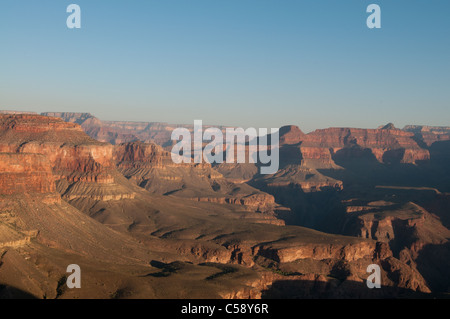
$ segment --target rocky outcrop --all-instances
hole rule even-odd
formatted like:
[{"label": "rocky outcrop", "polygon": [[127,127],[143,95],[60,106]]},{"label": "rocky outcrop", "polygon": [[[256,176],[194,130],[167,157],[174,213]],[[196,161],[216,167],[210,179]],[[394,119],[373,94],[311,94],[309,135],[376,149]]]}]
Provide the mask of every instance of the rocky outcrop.
[{"label": "rocky outcrop", "polygon": [[[35,158],[36,165],[47,160],[47,170],[45,174],[53,174],[52,187],[42,182],[40,188],[54,190],[54,182],[65,187],[58,187],[58,191],[63,195],[69,189],[72,184],[82,184],[86,186],[85,190],[93,190],[97,186],[114,184],[114,177],[115,167],[112,156],[113,146],[108,144],[98,142],[86,135],[80,125],[55,118],[29,114],[25,115],[0,115],[0,153],[21,154],[34,154],[34,159],[28,161],[33,162]],[[42,174],[42,169],[28,165],[24,168],[31,174]],[[89,192],[83,192],[83,196],[89,196]],[[26,155],[23,155],[24,161],[26,161]],[[24,185],[28,182],[24,180]]]},{"label": "rocky outcrop", "polygon": [[297,127],[288,126],[280,129],[280,145],[289,145],[298,144],[303,165],[315,168],[332,168],[335,164],[333,160],[336,157],[340,159],[352,159],[365,158],[369,154],[381,163],[389,163],[393,162],[406,163],[413,163],[429,160],[430,156],[428,150],[421,147],[415,140],[414,133],[407,131],[397,129],[392,125],[388,125],[375,129],[337,128],[320,129],[304,135]]},{"label": "rocky outcrop", "polygon": [[125,143],[115,146],[113,158],[119,171],[126,177],[134,181],[139,185],[143,186],[150,191],[161,194],[182,188],[183,178],[186,175],[193,179],[205,182],[207,179],[209,188],[210,180],[221,179],[221,174],[212,169],[210,165],[205,163],[201,164],[187,164],[183,163],[177,164],[174,163],[169,152],[164,150],[162,147],[155,144],[138,142],[132,142],[130,143]]},{"label": "rocky outcrop", "polygon": [[[244,288],[234,291],[221,294],[223,298],[235,299],[256,298],[284,299],[289,298],[385,298],[423,296],[430,291],[425,280],[418,271],[392,256],[387,245],[377,243],[375,249],[371,246],[367,251],[368,255],[363,252],[359,255],[360,259],[346,260],[341,258],[335,259],[335,255],[330,256],[328,252],[324,254],[320,252],[314,255],[316,259],[303,259],[292,262],[283,268],[283,264],[279,264],[280,269],[269,268],[271,271],[261,272],[258,278],[246,281]],[[381,269],[381,279],[382,289],[367,289],[366,282],[368,275],[366,269],[368,264],[378,264]],[[296,272],[283,271],[282,269],[296,269]],[[337,249],[338,255],[342,254],[342,249]],[[375,252],[372,257],[371,252]]]},{"label": "rocky outcrop", "polygon": [[286,164],[298,164],[302,166],[314,169],[317,168],[339,168],[335,164],[332,158],[329,147],[326,145],[322,145],[319,143],[314,143],[309,136],[311,134],[305,134],[296,126],[291,126],[280,127],[280,162]]},{"label": "rocky outcrop", "polygon": [[274,197],[268,194],[257,190],[244,183],[235,184],[225,178],[209,164],[205,163],[195,164],[174,164],[170,152],[155,144],[138,142],[115,145],[113,157],[119,171],[126,177],[153,193],[162,195],[167,194],[197,201],[227,204],[241,205],[252,211],[270,212],[276,205]]},{"label": "rocky outcrop", "polygon": [[376,249],[376,242],[362,242],[348,244],[340,243],[333,244],[303,243],[305,244],[298,243],[294,246],[284,246],[277,243],[259,245],[255,249],[255,254],[261,256],[274,260],[281,263],[287,263],[302,259],[322,260],[327,259],[336,259],[350,261],[354,261],[362,258],[374,256]]},{"label": "rocky outcrop", "polygon": [[43,155],[22,153],[21,154],[9,153],[0,153],[0,195],[8,195],[26,193],[53,193],[56,189],[51,167],[49,162]]},{"label": "rocky outcrop", "polygon": [[[411,202],[400,204],[377,202],[366,206],[372,209],[354,210],[348,214],[342,233],[372,239],[389,244],[395,256],[400,261],[391,261],[387,271],[401,274],[405,271],[399,263],[400,262],[410,265],[414,272],[420,271],[431,289],[447,292],[450,279],[446,273],[446,269],[450,255],[450,230],[441,224],[441,220],[417,204]],[[419,286],[418,282],[407,282],[403,279],[399,279],[407,289],[413,289]]]},{"label": "rocky outcrop", "polygon": [[122,170],[146,168],[161,168],[172,166],[172,167],[179,166],[183,166],[187,167],[193,165],[183,164],[174,164],[171,158],[170,152],[164,150],[161,146],[152,143],[133,142],[129,143],[125,143],[117,145],[114,148],[113,159],[117,166]]},{"label": "rocky outcrop", "polygon": [[285,145],[296,144],[303,140],[305,136],[305,134],[301,131],[299,127],[294,125],[288,125],[290,126],[285,126],[281,127],[279,131],[280,137],[280,145]]},{"label": "rocky outcrop", "polygon": [[377,203],[371,203],[359,210],[354,205],[352,210],[348,214],[342,233],[344,234],[373,239],[382,242],[390,243],[396,253],[405,248],[417,253],[424,246],[428,244],[441,244],[446,242],[450,237],[450,230],[443,226],[440,220],[415,203],[409,202],[402,205],[391,203],[390,205],[382,202]]},{"label": "rocky outcrop", "polygon": [[[280,189],[287,187],[292,188],[298,187],[303,192],[307,192],[320,191],[326,189],[331,189],[340,190],[344,187],[342,182],[333,178],[325,176],[316,170],[300,165],[287,165],[279,170],[278,172],[272,175],[262,176],[256,179],[253,184],[270,192],[268,193],[276,192]],[[268,190],[272,188],[272,192]]]},{"label": "rocky outcrop", "polygon": [[349,154],[342,151],[349,148],[354,151],[350,153],[354,159],[357,154],[357,149],[362,154],[359,156],[365,156],[366,150],[369,150],[374,158],[381,163],[389,162],[414,163],[430,159],[428,150],[421,148],[414,139],[414,134],[396,129],[387,128],[375,129],[334,128],[317,130],[307,135],[304,145],[314,145],[318,147],[328,147],[333,155],[340,155],[345,158]]}]

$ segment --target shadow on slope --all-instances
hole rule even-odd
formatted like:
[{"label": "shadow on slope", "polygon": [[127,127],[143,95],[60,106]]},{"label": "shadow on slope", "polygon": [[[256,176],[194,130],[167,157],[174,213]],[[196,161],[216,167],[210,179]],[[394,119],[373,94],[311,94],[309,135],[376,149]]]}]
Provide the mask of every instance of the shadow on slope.
[{"label": "shadow on slope", "polygon": [[36,297],[29,293],[8,285],[4,285],[0,284],[0,299],[37,299]]},{"label": "shadow on slope", "polygon": [[401,163],[400,160],[403,156],[402,149],[389,151],[386,152],[383,157],[383,163],[380,163],[370,151],[357,153],[353,154],[351,149],[343,149],[336,152],[333,156],[333,161],[338,165],[344,168],[344,170],[324,169],[317,170],[324,175],[330,177],[340,180],[344,182],[344,187],[348,186],[357,185],[372,187],[378,185],[397,186],[420,187],[430,187],[439,189],[442,192],[450,192],[450,170],[448,164],[450,160],[450,141],[439,141],[432,144],[429,149],[430,155],[430,161],[418,161],[417,164]]},{"label": "shadow on slope", "polygon": [[438,245],[439,244],[428,244],[421,249],[416,260],[417,268],[420,272],[432,290],[432,291],[436,291],[450,294],[450,242],[447,243]]},{"label": "shadow on slope", "polygon": [[382,286],[378,288],[369,289],[365,282],[360,282],[348,280],[341,282],[338,280],[330,282],[326,282],[314,280],[277,280],[263,292],[262,299],[358,299],[362,298],[367,299],[389,299],[406,298],[419,299],[442,298],[450,298],[449,294],[428,294],[407,289],[388,286]]}]

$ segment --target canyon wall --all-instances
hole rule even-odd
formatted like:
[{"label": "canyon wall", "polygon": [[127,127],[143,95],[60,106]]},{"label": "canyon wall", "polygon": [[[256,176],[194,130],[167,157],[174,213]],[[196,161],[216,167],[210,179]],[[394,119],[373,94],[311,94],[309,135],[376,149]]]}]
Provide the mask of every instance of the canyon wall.
[{"label": "canyon wall", "polygon": [[[65,122],[58,118],[27,114],[20,115],[0,115],[0,153],[17,154],[30,154],[28,155],[3,155],[3,157],[14,156],[18,159],[22,158],[24,173],[28,175],[22,177],[25,184],[27,179],[33,179],[32,175],[41,174],[42,168],[33,165],[39,165],[45,161],[48,163],[46,174],[52,173],[52,185],[57,182],[59,192],[63,195],[70,185],[77,183],[78,188],[82,185],[86,186],[91,192],[96,193],[95,189],[108,185],[115,185],[114,175],[116,171],[113,159],[113,145],[99,142],[88,136],[77,123]],[[40,187],[50,189],[54,187],[42,182]],[[32,164],[25,165],[27,159]],[[75,197],[73,188],[71,198]],[[92,195],[98,198],[100,194]],[[21,180],[17,175],[17,181]]]},{"label": "canyon wall", "polygon": [[27,193],[53,193],[56,189],[50,163],[44,156],[37,154],[30,154],[24,153],[20,154],[4,153],[0,153],[0,195],[7,195]]}]

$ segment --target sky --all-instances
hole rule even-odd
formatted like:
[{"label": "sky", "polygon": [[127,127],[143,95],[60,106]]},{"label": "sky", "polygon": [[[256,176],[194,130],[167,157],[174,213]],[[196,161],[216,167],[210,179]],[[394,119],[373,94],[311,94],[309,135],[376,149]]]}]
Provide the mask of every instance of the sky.
[{"label": "sky", "polygon": [[[391,122],[400,128],[408,124],[450,126],[450,0],[368,0],[127,0],[1,0],[0,5],[0,109],[41,112],[52,111],[89,112],[103,120],[147,121],[192,124],[197,119],[206,124],[262,128],[297,125],[305,132],[328,127],[358,127],[373,128]],[[73,2],[81,7],[81,29],[68,29],[66,7]],[[366,7],[373,2],[381,7],[381,29],[368,29]]]}]

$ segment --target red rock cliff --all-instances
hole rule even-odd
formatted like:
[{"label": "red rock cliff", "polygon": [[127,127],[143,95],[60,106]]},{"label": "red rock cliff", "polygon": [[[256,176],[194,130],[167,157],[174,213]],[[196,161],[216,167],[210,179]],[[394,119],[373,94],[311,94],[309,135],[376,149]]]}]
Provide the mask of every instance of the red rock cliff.
[{"label": "red rock cliff", "polygon": [[[415,134],[396,129],[365,129],[343,128],[328,128],[330,129],[317,130],[307,135],[302,145],[309,146],[324,147],[329,148],[331,152],[336,153],[346,148],[358,148],[363,152],[368,149],[379,162],[383,162],[391,160],[397,160],[403,163],[416,163],[416,161],[428,160],[430,157],[428,150],[421,148],[414,139]],[[356,155],[353,151],[352,156]]]},{"label": "red rock cliff", "polygon": [[0,152],[43,154],[51,164],[56,179],[66,179],[70,182],[83,181],[109,183],[113,181],[108,171],[113,168],[112,155],[113,146],[95,141],[85,134],[79,124],[69,123],[55,118],[36,115],[0,115]]},{"label": "red rock cliff", "polygon": [[50,163],[44,156],[36,154],[22,154],[0,153],[0,195],[9,195],[27,193],[52,193],[56,190]]},{"label": "red rock cliff", "polygon": [[392,126],[388,126],[376,129],[336,128],[320,129],[310,133],[304,134],[297,128],[291,126],[280,128],[280,145],[286,145],[299,144],[302,162],[306,166],[318,168],[332,167],[334,163],[332,157],[336,155],[341,157],[355,159],[367,157],[368,151],[378,162],[390,162],[413,163],[430,159],[429,151],[419,146],[414,137],[414,133],[396,129]]}]

